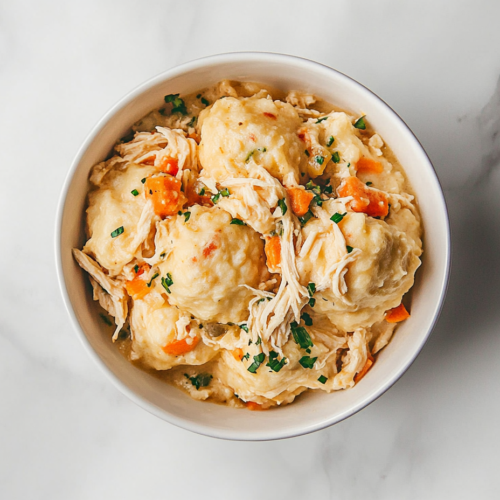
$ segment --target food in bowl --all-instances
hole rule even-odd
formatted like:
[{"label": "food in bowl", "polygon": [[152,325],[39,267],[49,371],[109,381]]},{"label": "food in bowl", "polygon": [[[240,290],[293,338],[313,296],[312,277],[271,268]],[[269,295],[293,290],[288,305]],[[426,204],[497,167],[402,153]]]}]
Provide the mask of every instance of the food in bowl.
[{"label": "food in bowl", "polygon": [[263,84],[226,81],[186,96],[167,95],[163,107],[153,111],[133,126],[131,134],[115,146],[115,155],[92,168],[87,213],[87,242],[82,250],[74,249],[74,257],[89,274],[95,300],[115,319],[113,339],[132,362],[183,389],[194,398],[255,410],[288,404],[306,389],[332,391],[354,387],[373,366],[377,353],[389,343],[397,324],[410,316],[401,299],[412,287],[422,251],[422,228],[417,204],[400,164],[364,116],[352,116],[317,97],[297,90],[286,94]]}]

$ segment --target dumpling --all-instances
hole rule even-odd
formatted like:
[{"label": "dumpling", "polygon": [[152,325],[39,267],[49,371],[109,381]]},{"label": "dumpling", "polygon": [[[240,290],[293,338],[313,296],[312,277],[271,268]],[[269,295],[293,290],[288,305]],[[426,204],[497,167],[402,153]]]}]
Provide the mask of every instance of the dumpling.
[{"label": "dumpling", "polygon": [[[360,251],[347,265],[347,271],[344,276],[347,292],[339,294],[328,288],[316,294],[316,310],[327,315],[334,324],[346,331],[353,331],[357,328],[370,326],[374,323],[382,320],[386,311],[399,305],[402,297],[413,285],[415,272],[420,264],[421,249],[412,238],[408,238],[403,232],[381,220],[374,219],[361,213],[348,213],[339,224],[347,246]],[[335,262],[335,247],[326,245],[319,254],[310,253],[299,259],[299,271],[303,284],[321,282],[327,268]],[[314,229],[312,223],[310,231]]]},{"label": "dumpling", "polygon": [[204,320],[223,323],[244,321],[248,316],[248,305],[254,294],[245,285],[255,288],[269,277],[265,263],[263,242],[258,234],[248,226],[233,224],[230,214],[218,207],[207,208],[198,205],[191,207],[189,220],[182,216],[177,216],[160,224],[165,226],[165,230],[159,229],[156,243],[157,251],[166,252],[166,257],[158,265],[162,277],[171,274],[173,284],[169,288],[172,293],[168,296],[171,304],[179,307]]},{"label": "dumpling", "polygon": [[[217,354],[205,344],[199,339],[192,351],[177,356],[168,354],[162,348],[179,338],[181,327],[191,329],[189,318],[185,321],[179,322],[181,315],[180,311],[163,300],[160,294],[153,292],[146,296],[144,300],[135,300],[130,315],[130,325],[132,337],[132,348],[131,357],[135,360],[140,360],[146,365],[159,370],[167,370],[180,364],[197,365],[204,364]],[[192,327],[197,329],[196,324]]]},{"label": "dumpling", "polygon": [[[113,169],[106,174],[97,190],[89,192],[89,206],[87,210],[87,230],[90,237],[84,248],[84,252],[93,255],[100,265],[109,270],[111,275],[118,275],[125,265],[137,255],[141,245],[149,233],[154,214],[149,208],[143,193],[144,186],[140,180],[155,172],[154,166],[140,165],[131,163],[122,169]],[[123,232],[113,237],[112,233],[123,226]],[[135,189],[139,194],[133,195]]]},{"label": "dumpling", "polygon": [[206,174],[220,182],[228,177],[247,176],[247,172],[256,164],[260,165],[281,181],[290,173],[298,184],[300,177],[300,169],[305,171],[307,164],[304,145],[296,134],[302,122],[295,108],[289,104],[264,98],[249,98],[239,99],[228,97],[219,100],[200,115],[201,139],[199,157]]}]

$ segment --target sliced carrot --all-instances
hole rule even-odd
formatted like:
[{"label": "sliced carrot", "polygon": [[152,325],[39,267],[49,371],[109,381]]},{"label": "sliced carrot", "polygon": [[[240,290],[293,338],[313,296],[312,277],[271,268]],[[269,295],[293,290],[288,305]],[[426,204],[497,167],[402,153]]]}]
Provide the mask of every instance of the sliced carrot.
[{"label": "sliced carrot", "polygon": [[352,196],[353,200],[349,203],[351,209],[355,212],[361,212],[373,217],[385,217],[389,212],[387,196],[382,192],[367,186],[356,177],[351,176],[344,179],[338,190],[338,195],[342,197]]},{"label": "sliced carrot", "polygon": [[232,351],[233,358],[234,357],[237,361],[241,361],[243,357],[244,353],[242,349],[241,348],[237,348]]},{"label": "sliced carrot", "polygon": [[181,182],[168,174],[155,177],[148,177],[145,184],[146,192],[146,198],[151,199],[153,203],[154,210],[156,214],[163,218],[167,216],[176,214],[187,200],[181,190]]},{"label": "sliced carrot", "polygon": [[265,246],[265,252],[267,260],[268,267],[271,269],[275,269],[281,262],[281,244],[279,236],[275,235],[267,240]]},{"label": "sliced carrot", "polygon": [[153,288],[147,286],[147,282],[139,277],[137,277],[132,280],[128,281],[125,285],[127,291],[130,296],[135,300],[140,300],[144,298]]},{"label": "sliced carrot", "polygon": [[203,249],[202,253],[203,257],[208,258],[214,251],[218,249],[218,248],[217,244],[213,241]]},{"label": "sliced carrot", "polygon": [[251,411],[264,411],[265,409],[263,406],[257,403],[252,401],[248,401],[247,403],[246,401],[246,407]]},{"label": "sliced carrot", "polygon": [[294,214],[300,217],[304,216],[309,210],[309,205],[314,196],[312,192],[302,189],[293,187],[295,188],[286,189],[290,198],[292,211],[294,212]]},{"label": "sliced carrot", "polygon": [[195,348],[199,341],[199,337],[186,337],[186,338],[172,342],[162,347],[162,350],[167,354],[177,356],[185,354],[191,351]]},{"label": "sliced carrot", "polygon": [[136,273],[136,277],[140,276],[145,272],[149,271],[151,268],[150,264],[144,263],[138,267],[138,269]]},{"label": "sliced carrot", "polygon": [[178,172],[179,171],[178,160],[169,156],[165,156],[160,160],[159,167],[158,165],[159,170],[170,175],[175,176]]},{"label": "sliced carrot", "polygon": [[354,382],[357,383],[362,379],[371,368],[375,362],[373,356],[369,353],[365,364],[361,370],[361,371],[356,374],[354,378]]},{"label": "sliced carrot", "polygon": [[403,304],[402,303],[398,306],[388,311],[385,318],[387,322],[392,323],[397,323],[405,320],[410,317],[410,315]]},{"label": "sliced carrot", "polygon": [[356,169],[358,173],[379,174],[384,171],[382,164],[379,162],[366,157],[362,157],[358,161],[356,165]]}]

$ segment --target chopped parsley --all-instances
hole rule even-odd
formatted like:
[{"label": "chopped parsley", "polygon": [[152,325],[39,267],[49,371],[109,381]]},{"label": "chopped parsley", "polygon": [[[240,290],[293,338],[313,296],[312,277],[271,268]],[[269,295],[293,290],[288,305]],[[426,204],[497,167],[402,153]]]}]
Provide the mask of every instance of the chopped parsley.
[{"label": "chopped parsley", "polygon": [[324,193],[331,194],[333,191],[333,187],[330,185],[328,185],[324,187],[323,190]]},{"label": "chopped parsley", "polygon": [[310,307],[314,307],[316,303],[316,299],[314,298],[310,298],[308,303]]},{"label": "chopped parsley", "polygon": [[139,195],[139,191],[136,189],[135,189],[131,191],[131,193],[133,196],[137,196]]},{"label": "chopped parsley", "polygon": [[185,218],[185,222],[187,222],[190,218],[191,212],[188,211],[183,214]]},{"label": "chopped parsley", "polygon": [[142,178],[144,179],[141,179],[141,183],[143,183],[143,185],[146,181],[146,178]]},{"label": "chopped parsley", "polygon": [[204,187],[200,190],[199,194],[200,196],[204,196],[205,194],[205,189]]},{"label": "chopped parsley", "polygon": [[256,340],[255,345],[260,345],[262,342],[262,340],[260,336],[259,335],[257,342]]},{"label": "chopped parsley", "polygon": [[170,273],[167,273],[166,279],[162,277],[161,282],[162,285],[169,294],[171,293],[171,291],[169,287],[173,285],[173,282],[172,277]]},{"label": "chopped parsley", "polygon": [[310,155],[309,151],[306,149],[305,152],[306,156],[309,157]]},{"label": "chopped parsley", "polygon": [[283,198],[278,201],[278,205],[281,209],[282,214],[283,216],[285,215],[287,211],[287,207],[285,198]]},{"label": "chopped parsley", "polygon": [[302,226],[305,226],[309,220],[313,217],[313,213],[309,210],[303,217],[299,217],[299,220]]},{"label": "chopped parsley", "polygon": [[213,377],[211,374],[203,373],[201,373],[193,377],[188,376],[190,375],[184,374],[184,375],[187,379],[191,381],[192,385],[196,387],[197,391],[198,390],[202,387],[207,387],[210,383],[210,382]]},{"label": "chopped parsley", "polygon": [[114,238],[120,235],[124,232],[124,227],[122,226],[116,229],[111,233],[111,237]]},{"label": "chopped parsley", "polygon": [[197,117],[193,116],[189,123],[186,125],[189,127],[193,127],[195,122],[196,122]]},{"label": "chopped parsley", "polygon": [[245,163],[248,163],[253,155],[254,155],[255,151],[256,150],[251,150],[253,151],[250,151],[245,159]]},{"label": "chopped parsley", "polygon": [[311,282],[307,285],[307,289],[309,293],[309,294],[311,298],[316,291],[316,287],[315,283]]},{"label": "chopped parsley", "polygon": [[184,102],[180,97],[179,99],[179,94],[172,94],[165,96],[164,99],[166,103],[172,103],[173,107],[172,109],[172,113],[179,113],[184,115],[187,114],[187,110]]},{"label": "chopped parsley", "polygon": [[265,147],[261,148],[256,149],[258,150],[258,151],[263,153],[267,151],[267,148]]},{"label": "chopped parsley", "polygon": [[328,378],[323,375],[321,375],[318,379],[318,380],[321,384],[325,384],[328,379]]},{"label": "chopped parsley", "polygon": [[228,188],[225,188],[219,191],[219,193],[224,197],[228,197],[230,196],[230,192],[229,192]]},{"label": "chopped parsley", "polygon": [[368,186],[371,186],[373,183],[369,181],[370,182],[366,182],[367,187]]},{"label": "chopped parsley", "polygon": [[320,155],[316,155],[318,156],[315,156],[315,161],[320,165],[322,165],[324,162],[324,157]]},{"label": "chopped parsley", "polygon": [[278,359],[277,359],[279,355],[274,351],[270,351],[269,356],[269,360],[266,366],[268,366],[275,372],[279,372],[287,362],[286,358],[284,356],[279,362]]},{"label": "chopped parsley", "polygon": [[195,97],[199,99],[201,96],[201,94],[199,94]]},{"label": "chopped parsley", "polygon": [[332,154],[332,158],[331,158],[334,163],[339,163],[340,161],[340,157],[338,151],[337,151]]},{"label": "chopped parsley", "polygon": [[249,331],[247,324],[241,324],[243,325],[239,325],[239,328],[243,330],[248,333]]},{"label": "chopped parsley", "polygon": [[327,116],[317,119],[316,124],[317,124],[329,118],[327,117],[329,116]]},{"label": "chopped parsley", "polygon": [[104,323],[108,326],[112,326],[112,323],[110,319],[103,313],[102,314],[101,312],[100,317]]},{"label": "chopped parsley", "polygon": [[211,199],[211,201],[216,205],[219,200],[221,195],[222,194],[218,193],[217,194],[212,196]]},{"label": "chopped parsley", "polygon": [[318,206],[322,206],[323,201],[320,195],[318,193],[313,199],[312,201],[316,203]]},{"label": "chopped parsley", "polygon": [[303,356],[299,361],[302,367],[312,369],[317,359],[317,357],[312,358],[309,356]]},{"label": "chopped parsley", "polygon": [[240,361],[243,361],[243,359],[248,360],[250,355],[251,354],[247,353],[246,354],[242,356],[242,360]]},{"label": "chopped parsley", "polygon": [[260,353],[260,354],[253,356],[254,362],[249,366],[247,370],[252,373],[256,373],[257,370],[265,359],[265,355],[264,353]]},{"label": "chopped parsley", "polygon": [[326,146],[329,147],[333,144],[335,140],[333,136],[329,136],[329,137],[326,143]]},{"label": "chopped parsley", "polygon": [[201,102],[206,106],[208,106],[210,104],[208,100],[204,97],[201,97]]},{"label": "chopped parsley", "polygon": [[177,215],[180,216],[182,215],[182,211],[178,211]]},{"label": "chopped parsley", "polygon": [[343,214],[337,213],[333,214],[331,218],[329,219],[331,220],[337,224],[339,224],[347,214],[347,212],[346,212]]},{"label": "chopped parsley", "polygon": [[152,277],[148,284],[146,285],[149,287],[151,287],[153,280],[155,280],[159,275],[159,273],[155,273]]},{"label": "chopped parsley", "polygon": [[353,251],[353,247],[352,247],[348,245],[346,246],[347,252],[348,254],[352,252]]},{"label": "chopped parsley", "polygon": [[246,224],[245,222],[237,218],[233,218],[230,223],[231,224],[245,226]]},{"label": "chopped parsley", "polygon": [[306,312],[301,315],[301,318],[304,322],[306,326],[311,326],[313,325],[313,321],[311,317],[308,313],[307,314]]},{"label": "chopped parsley", "polygon": [[164,253],[160,254],[160,257],[163,258],[166,256],[166,252],[162,252]]},{"label": "chopped parsley", "polygon": [[136,264],[134,267],[134,272],[137,274],[139,270],[139,266]]},{"label": "chopped parsley", "polygon": [[365,130],[366,128],[366,124],[364,119],[365,117],[365,115],[364,115],[361,117],[354,123],[354,127],[361,130]]},{"label": "chopped parsley", "polygon": [[306,349],[313,346],[313,343],[309,334],[305,328],[300,326],[296,322],[292,322],[290,326],[294,340],[301,348]]}]

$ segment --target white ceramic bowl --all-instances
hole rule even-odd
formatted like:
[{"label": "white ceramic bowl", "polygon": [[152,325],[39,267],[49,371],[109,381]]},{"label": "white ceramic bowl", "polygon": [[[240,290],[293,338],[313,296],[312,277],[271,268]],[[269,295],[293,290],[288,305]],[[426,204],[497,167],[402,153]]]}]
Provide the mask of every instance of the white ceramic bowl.
[{"label": "white ceramic bowl", "polygon": [[[401,377],[421,350],[438,317],[446,290],[450,261],[450,237],[446,206],[438,180],[429,159],[418,141],[406,125],[392,109],[373,93],[352,79],[326,66],[296,57],[266,53],[231,53],[204,58],[173,68],[145,83],[120,100],[99,122],[82,145],[70,169],[62,191],[57,218],[56,235],[57,270],[63,298],[77,334],[91,356],[120,390],[144,409],[173,424],[208,436],[241,440],[263,440],[283,438],[305,434],[334,424],[352,415],[376,399]],[[354,114],[366,113],[370,123],[399,158],[416,193],[423,219],[425,233],[423,263],[417,274],[411,306],[412,317],[400,326],[390,344],[380,353],[377,363],[360,384],[349,390],[328,394],[321,392],[307,392],[291,405],[273,411],[253,412],[195,401],[180,391],[136,368],[125,359],[111,342],[109,331],[100,320],[97,305],[92,299],[88,278],[72,258],[71,248],[84,245],[83,225],[89,172],[92,166],[106,157],[117,139],[123,136],[132,124],[150,111],[162,105],[164,95],[175,93],[185,94],[226,79],[268,83],[283,90],[299,89],[313,93]]]}]

